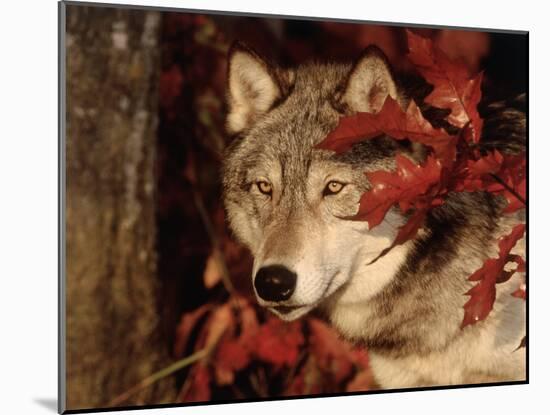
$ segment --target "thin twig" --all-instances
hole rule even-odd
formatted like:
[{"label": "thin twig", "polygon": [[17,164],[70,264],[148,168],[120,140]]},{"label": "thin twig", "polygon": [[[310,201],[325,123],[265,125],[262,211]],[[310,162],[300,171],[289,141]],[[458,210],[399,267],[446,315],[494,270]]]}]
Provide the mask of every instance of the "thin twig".
[{"label": "thin twig", "polygon": [[251,373],[249,377],[252,389],[254,390],[259,397],[264,397],[263,394],[263,392],[259,382],[258,377],[256,373]]},{"label": "thin twig", "polygon": [[513,195],[524,205],[526,206],[526,202],[525,199],[506,183],[498,176],[495,174],[490,173],[489,175],[492,177],[503,186]]},{"label": "thin twig", "polygon": [[226,289],[230,294],[234,294],[235,291],[233,285],[229,276],[229,272],[220,246],[219,238],[210,219],[209,215],[205,207],[200,193],[193,187],[192,191],[195,205],[200,215],[214,250],[214,255],[217,261],[221,271],[222,281]]},{"label": "thin twig", "polygon": [[285,380],[284,384],[288,386],[296,375],[298,371],[299,366],[303,363],[302,361],[306,356],[306,350],[301,350],[303,351],[300,351],[296,360],[296,362],[290,369],[286,377],[285,376]]},{"label": "thin twig", "polygon": [[204,349],[200,350],[191,355],[179,360],[172,364],[145,378],[137,384],[113,399],[107,406],[117,406],[128,400],[130,396],[168,376],[202,359],[208,355],[210,351],[209,347]]},{"label": "thin twig", "polygon": [[188,392],[192,385],[192,377],[190,376],[191,372],[190,371],[188,377],[187,375],[184,382],[179,392],[178,393],[178,397],[181,397],[186,396],[187,392]]}]

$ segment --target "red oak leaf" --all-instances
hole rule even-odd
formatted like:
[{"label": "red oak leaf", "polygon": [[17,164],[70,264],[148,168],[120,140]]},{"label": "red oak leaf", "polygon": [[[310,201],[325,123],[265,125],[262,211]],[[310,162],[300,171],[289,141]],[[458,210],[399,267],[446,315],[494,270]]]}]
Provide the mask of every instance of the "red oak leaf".
[{"label": "red oak leaf", "polygon": [[346,379],[351,379],[346,386],[346,391],[365,391],[370,389],[373,384],[373,378],[369,366],[368,354],[364,348],[356,348],[341,338],[335,331],[322,321],[313,318],[308,320],[310,331],[310,336],[309,341],[311,353],[318,367],[321,371],[321,375],[326,379],[330,379],[329,383],[334,386],[339,385]]},{"label": "red oak leaf", "polygon": [[233,383],[234,379],[234,373],[246,367],[250,361],[251,350],[239,341],[231,336],[224,336],[219,345],[216,351],[215,364],[215,369],[216,381],[218,385],[225,385]]},{"label": "red oak leaf", "polygon": [[502,283],[507,281],[517,272],[525,272],[526,268],[524,259],[518,255],[508,255],[506,261],[506,265],[511,263],[515,263],[518,265],[514,268],[509,270],[504,270],[498,278],[497,277],[496,283]]},{"label": "red oak leaf", "polygon": [[259,325],[255,310],[248,302],[242,301],[240,304],[240,327],[241,327],[239,339],[245,346],[251,348],[255,347],[254,344],[259,329]]},{"label": "red oak leaf", "polygon": [[500,152],[494,151],[483,157],[471,159],[468,154],[463,154],[461,158],[455,164],[448,186],[449,190],[457,192],[469,192],[484,191],[489,184],[496,180],[488,175],[498,173],[502,167],[504,159]]},{"label": "red oak leaf", "polygon": [[455,156],[456,141],[445,130],[434,128],[423,116],[415,102],[411,101],[405,112],[396,101],[388,96],[379,112],[375,113],[369,113],[361,112],[351,116],[341,118],[337,127],[316,147],[341,153],[348,150],[355,144],[385,134],[398,140],[407,139],[432,147],[436,156],[443,160],[453,160]]},{"label": "red oak leaf", "polygon": [[353,365],[351,358],[351,347],[339,337],[337,333],[321,321],[314,319],[309,319],[310,335],[310,340],[311,350],[314,354],[320,368],[327,373],[331,373],[336,382],[341,382],[352,373]]},{"label": "red oak leaf", "polygon": [[525,231],[525,224],[519,224],[514,227],[509,235],[500,238],[499,245],[499,254],[497,258],[490,258],[485,261],[482,267],[469,277],[469,281],[481,281],[465,294],[472,296],[464,306],[464,319],[461,327],[463,328],[468,325],[473,324],[485,319],[493,307],[496,295],[496,286],[497,280],[503,271],[508,259],[510,252],[520,238],[521,239]]},{"label": "red oak leaf", "polygon": [[293,377],[289,384],[285,389],[284,396],[304,395],[305,385],[305,380],[304,382],[305,374],[305,367],[300,370],[298,374]]},{"label": "red oak leaf", "polygon": [[476,160],[472,160],[468,162],[469,173],[473,176],[480,177],[487,174],[493,174],[497,173],[501,170],[504,159],[503,155],[497,150],[493,151],[495,152],[491,152],[487,155]]},{"label": "red oak leaf", "polygon": [[487,191],[503,195],[508,200],[508,205],[504,211],[506,213],[511,213],[523,208],[525,208],[527,180],[526,173],[526,160],[525,153],[517,155],[505,157],[500,171],[494,175],[498,180],[487,187]]},{"label": "red oak leaf", "polygon": [[521,256],[517,255],[509,255],[507,261],[508,262],[514,262],[517,264],[516,271],[519,272],[526,272],[526,265],[525,261]]},{"label": "red oak leaf", "polygon": [[[366,174],[373,188],[362,195],[358,212],[352,219],[367,221],[371,229],[380,223],[384,218],[388,210],[395,204],[399,205],[404,214],[412,208],[423,209],[431,205],[439,189],[442,168],[440,162],[432,156],[428,157],[423,165],[419,165],[402,155],[396,155],[396,172],[380,171],[370,172]],[[408,229],[406,233],[412,233]]]},{"label": "red oak leaf", "polygon": [[424,223],[425,219],[427,215],[428,209],[423,209],[417,211],[412,215],[408,218],[406,223],[400,227],[398,232],[394,240],[390,246],[382,251],[371,263],[376,261],[381,257],[385,255],[392,249],[396,246],[404,243],[412,239],[416,236],[418,231]]},{"label": "red oak leaf", "polygon": [[353,379],[347,384],[346,388],[346,392],[364,392],[370,390],[374,384],[374,378],[372,372],[369,370],[364,370],[357,372]]},{"label": "red oak leaf", "polygon": [[477,106],[481,98],[481,92],[482,72],[471,80],[466,66],[451,60],[438,48],[433,44],[432,40],[415,34],[407,29],[409,51],[408,58],[425,78],[427,82],[434,86],[433,91],[426,97],[425,102],[435,107],[452,110],[447,117],[449,123],[459,128],[468,127],[468,141],[479,142],[483,123],[477,110]]},{"label": "red oak leaf", "polygon": [[216,380],[219,385],[225,385],[233,383],[234,379],[234,373],[243,369],[250,363],[255,346],[257,334],[259,327],[255,312],[248,302],[242,299],[239,302],[240,335],[235,336],[235,329],[225,334],[216,350],[215,361],[216,362],[215,369]]},{"label": "red oak leaf", "polygon": [[273,364],[277,369],[285,365],[290,366],[294,365],[297,361],[299,353],[299,348],[304,342],[301,325],[299,321],[288,323],[274,317],[270,317],[265,324],[261,326],[258,332],[255,353],[260,360]]},{"label": "red oak leaf", "polygon": [[193,367],[193,369],[190,373],[191,382],[188,389],[181,394],[180,399],[185,402],[202,402],[209,401],[211,396],[210,385],[211,376],[208,367],[201,362]]},{"label": "red oak leaf", "polygon": [[511,213],[525,207],[526,193],[526,161],[525,154],[504,156],[496,150],[476,160],[467,160],[466,164],[462,168],[457,170],[453,179],[453,185],[448,186],[454,191],[483,191],[504,196],[507,200],[508,204],[504,211],[506,213]]},{"label": "red oak leaf", "polygon": [[[223,335],[228,331],[234,330],[235,320],[230,303],[225,303],[214,310],[206,323],[206,330],[203,331],[204,337],[204,347],[209,348],[216,347]],[[202,347],[200,343],[197,346]]]},{"label": "red oak leaf", "polygon": [[314,356],[312,355],[307,358],[305,363],[296,376],[291,381],[284,393],[285,396],[300,395],[306,395],[317,394],[323,392],[323,385],[327,379],[319,369],[318,365]]},{"label": "red oak leaf", "polygon": [[524,283],[521,286],[511,294],[513,297],[520,298],[524,300],[526,299],[526,287]]},{"label": "red oak leaf", "polygon": [[525,208],[526,205],[524,201],[526,200],[526,189],[527,185],[525,177],[518,179],[517,185],[512,186],[514,193],[513,193],[507,189],[503,189],[502,193],[506,198],[508,202],[508,207],[503,211],[506,213],[512,213],[520,209]]},{"label": "red oak leaf", "polygon": [[370,367],[368,354],[366,349],[360,346],[356,346],[352,349],[351,354],[351,358],[354,363],[359,370],[365,370],[369,368]]},{"label": "red oak leaf", "polygon": [[209,304],[205,304],[196,309],[183,315],[180,323],[177,328],[176,335],[176,339],[174,347],[174,356],[179,357],[183,355],[188,342],[188,339],[191,332],[195,327],[199,320],[208,312],[212,310],[212,306]]}]

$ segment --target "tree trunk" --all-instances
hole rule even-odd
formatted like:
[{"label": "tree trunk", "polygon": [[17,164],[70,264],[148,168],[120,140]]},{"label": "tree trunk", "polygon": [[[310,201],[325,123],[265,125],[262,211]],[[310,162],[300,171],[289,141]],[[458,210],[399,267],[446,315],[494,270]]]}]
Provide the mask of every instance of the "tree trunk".
[{"label": "tree trunk", "polygon": [[[66,117],[67,121],[66,154],[66,409],[105,407],[117,396],[148,376],[170,363],[169,348],[161,331],[159,317],[159,284],[156,274],[155,235],[155,198],[156,184],[154,175],[157,116],[157,82],[160,54],[158,42],[160,19],[159,12],[75,5],[66,5]],[[133,395],[124,405],[153,404],[174,401],[177,396],[173,379],[165,379]]]}]

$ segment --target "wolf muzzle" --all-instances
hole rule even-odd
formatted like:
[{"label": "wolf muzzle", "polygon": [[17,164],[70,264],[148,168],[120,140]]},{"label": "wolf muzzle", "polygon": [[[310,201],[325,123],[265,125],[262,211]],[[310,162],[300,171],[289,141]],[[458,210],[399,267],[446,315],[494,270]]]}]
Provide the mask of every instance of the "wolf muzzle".
[{"label": "wolf muzzle", "polygon": [[288,300],[294,292],[296,287],[297,275],[282,265],[271,265],[259,269],[254,280],[254,286],[259,297],[266,301],[277,302]]}]

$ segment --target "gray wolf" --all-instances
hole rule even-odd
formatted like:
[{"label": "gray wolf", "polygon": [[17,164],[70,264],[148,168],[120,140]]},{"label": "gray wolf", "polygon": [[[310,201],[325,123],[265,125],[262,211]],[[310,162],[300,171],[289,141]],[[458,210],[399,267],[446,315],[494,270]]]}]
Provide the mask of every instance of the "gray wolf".
[{"label": "gray wolf", "polygon": [[[372,262],[391,243],[404,219],[398,211],[390,211],[381,225],[369,230],[368,223],[341,219],[357,212],[360,197],[369,187],[365,172],[393,168],[395,152],[406,152],[417,158],[423,149],[402,145],[387,137],[366,141],[341,154],[313,148],[335,128],[341,115],[362,111],[378,111],[388,94],[405,106],[409,98],[397,82],[383,53],[375,47],[368,47],[354,64],[307,64],[288,69],[272,65],[246,46],[238,43],[230,50],[228,64],[228,105],[227,130],[234,138],[227,150],[223,171],[224,199],[229,225],[238,239],[249,248],[254,257],[252,279],[258,302],[286,321],[297,319],[314,309],[322,313],[343,336],[368,348],[375,378],[380,388],[396,388],[525,380],[525,348],[516,350],[525,333],[525,302],[509,295],[521,284],[523,275],[517,274],[506,283],[498,285],[495,307],[486,320],[461,329],[466,293],[474,284],[467,279],[488,257],[497,255],[497,240],[523,218],[501,215],[502,202],[484,193],[456,193],[430,214],[423,229],[415,239],[393,249],[386,255]],[[495,105],[490,116],[509,120],[508,135],[525,141],[525,115],[520,109]],[[515,251],[523,254],[524,244],[521,240]],[[498,122],[486,121],[498,129]]]}]

